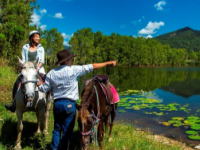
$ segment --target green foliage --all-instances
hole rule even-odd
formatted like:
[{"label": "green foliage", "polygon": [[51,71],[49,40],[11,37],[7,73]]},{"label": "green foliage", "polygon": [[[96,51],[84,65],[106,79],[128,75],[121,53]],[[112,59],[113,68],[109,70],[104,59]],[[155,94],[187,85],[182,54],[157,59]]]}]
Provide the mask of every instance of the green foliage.
[{"label": "green foliage", "polygon": [[154,39],[147,39],[140,37],[136,38],[129,36],[122,36],[117,34],[113,34],[109,36],[104,35],[100,32],[93,32],[91,28],[87,28],[76,31],[74,35],[69,42],[72,46],[73,51],[78,55],[76,62],[81,64],[95,62],[93,61],[101,62],[99,61],[117,60],[119,64],[129,66],[148,66],[171,65],[186,65],[186,59],[188,56],[187,50],[178,48],[180,49],[171,48],[170,46],[162,44]]},{"label": "green foliage", "polygon": [[53,29],[42,31],[39,27],[35,26],[31,26],[31,16],[33,13],[33,9],[37,7],[35,1],[35,0],[28,1],[28,0],[24,1],[6,0],[0,2],[0,56],[5,58],[9,60],[9,64],[14,65],[16,64],[17,60],[17,56],[21,57],[21,50],[23,45],[29,42],[28,39],[28,35],[29,31],[34,30],[39,30],[41,34],[42,38],[41,42],[45,49],[46,55],[46,59],[47,65],[52,66],[55,62],[55,55],[58,51],[63,49],[63,38],[61,34],[56,30],[58,29]]},{"label": "green foliage", "polygon": [[21,52],[22,45],[23,45],[27,38],[26,36],[29,31],[29,25],[32,12],[33,8],[33,6],[29,5],[33,2],[25,1],[5,0],[0,2],[0,10],[1,8],[0,15],[0,51],[0,56],[2,56],[10,60],[10,62],[14,64],[16,61],[16,55],[20,56]]},{"label": "green foliage", "polygon": [[200,31],[194,30],[188,27],[187,27],[180,29],[176,31],[161,35],[155,38],[157,39],[161,42],[165,44],[168,44],[174,48],[184,48],[190,51],[200,51]]},{"label": "green foliage", "polygon": [[188,27],[185,27],[185,28],[169,33],[156,37],[156,39],[160,41],[161,43],[170,45],[171,47],[176,48],[182,48],[186,49],[188,54],[187,53],[187,58],[186,62],[190,64],[199,64],[200,62],[200,31],[194,30]]},{"label": "green foliage", "polygon": [[55,65],[57,59],[56,58],[56,53],[61,50],[63,50],[64,47],[63,42],[64,40],[62,35],[56,30],[58,29],[52,29],[50,30],[46,30],[42,32],[42,40],[41,42],[45,50],[46,58],[46,64],[49,68]]}]

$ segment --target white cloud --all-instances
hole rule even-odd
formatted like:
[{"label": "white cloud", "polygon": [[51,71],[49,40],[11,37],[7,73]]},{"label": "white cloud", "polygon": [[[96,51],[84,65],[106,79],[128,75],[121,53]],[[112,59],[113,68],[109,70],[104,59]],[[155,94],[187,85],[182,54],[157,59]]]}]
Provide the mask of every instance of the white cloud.
[{"label": "white cloud", "polygon": [[69,41],[65,41],[63,42],[64,46],[70,46],[69,43]]},{"label": "white cloud", "polygon": [[142,29],[137,33],[145,35],[149,35],[153,34],[157,32],[156,29],[157,31],[160,27],[165,25],[166,24],[162,21],[158,22],[152,22],[150,21],[146,26],[146,27]]},{"label": "white cloud", "polygon": [[62,37],[63,35],[64,41],[63,43],[65,46],[69,46],[69,41],[73,35],[73,33],[71,34],[61,33]]},{"label": "white cloud", "polygon": [[[34,12],[31,17],[31,25],[34,25],[38,26],[41,30],[45,30],[47,26],[48,25],[43,25],[45,24],[41,25],[41,22],[40,22],[42,18],[42,16],[43,15],[39,15],[35,12]],[[41,11],[43,11],[43,13],[46,11],[43,10],[41,10],[40,13],[42,14],[42,12]]]},{"label": "white cloud", "polygon": [[38,25],[37,26],[40,24],[41,16],[37,14],[34,12],[31,17],[31,21],[32,23],[30,24],[34,25]]},{"label": "white cloud", "polygon": [[151,35],[147,35],[146,38],[153,38],[153,36]]},{"label": "white cloud", "polygon": [[44,31],[46,29],[47,25],[42,25],[41,24],[40,29]]},{"label": "white cloud", "polygon": [[39,11],[41,12],[39,13],[43,14],[47,13],[47,10],[45,9],[43,9]]},{"label": "white cloud", "polygon": [[55,13],[54,18],[63,19],[64,18],[62,14],[63,13]]},{"label": "white cloud", "polygon": [[166,1],[162,0],[160,1],[153,6],[159,11],[161,11],[165,8],[162,8],[166,5]]},{"label": "white cloud", "polygon": [[70,36],[70,34],[62,33],[62,35],[64,39],[68,39],[68,40],[73,36],[73,32]]}]

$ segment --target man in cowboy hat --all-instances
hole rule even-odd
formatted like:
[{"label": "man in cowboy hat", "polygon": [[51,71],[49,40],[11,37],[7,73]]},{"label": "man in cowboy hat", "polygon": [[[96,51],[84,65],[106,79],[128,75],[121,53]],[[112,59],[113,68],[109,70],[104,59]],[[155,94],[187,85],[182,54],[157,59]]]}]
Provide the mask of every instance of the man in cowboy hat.
[{"label": "man in cowboy hat", "polygon": [[51,70],[47,75],[44,83],[40,82],[38,82],[39,88],[42,92],[46,92],[51,91],[54,99],[54,106],[53,110],[54,118],[54,127],[52,140],[51,147],[52,150],[55,150],[60,149],[58,150],[68,149],[69,143],[67,142],[71,136],[73,129],[75,121],[76,109],[76,99],[77,101],[79,97],[78,90],[78,83],[77,78],[85,74],[90,72],[94,69],[96,69],[104,67],[109,65],[114,66],[116,65],[116,61],[110,61],[101,63],[97,63],[85,65],[73,65],[73,60],[75,56],[67,50],[62,50],[57,53],[57,57],[58,61],[57,64],[59,65],[58,67]]}]

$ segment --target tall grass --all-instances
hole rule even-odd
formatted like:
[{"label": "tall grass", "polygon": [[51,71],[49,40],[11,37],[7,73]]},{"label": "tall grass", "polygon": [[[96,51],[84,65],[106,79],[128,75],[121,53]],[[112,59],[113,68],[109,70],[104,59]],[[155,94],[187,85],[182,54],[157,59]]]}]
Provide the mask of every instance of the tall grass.
[{"label": "tall grass", "polygon": [[0,58],[0,102],[5,101],[7,101],[11,99],[12,87],[14,82],[15,82],[17,75],[17,74],[12,67],[8,66],[8,61],[2,58]]},{"label": "tall grass", "polygon": [[0,86],[9,87],[11,87],[13,84],[14,80],[15,80],[17,75],[12,67],[8,66],[8,64],[7,60],[5,60],[2,58],[0,58]]}]

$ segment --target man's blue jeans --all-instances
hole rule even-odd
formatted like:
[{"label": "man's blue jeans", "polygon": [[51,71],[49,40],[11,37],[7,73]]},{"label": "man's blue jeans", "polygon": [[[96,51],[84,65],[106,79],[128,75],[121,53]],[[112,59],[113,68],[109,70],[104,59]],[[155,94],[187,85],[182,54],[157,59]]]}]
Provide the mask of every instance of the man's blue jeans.
[{"label": "man's blue jeans", "polygon": [[53,110],[54,118],[54,125],[53,136],[51,145],[51,149],[54,150],[67,150],[69,145],[69,141],[73,132],[74,125],[75,121],[76,111],[76,102],[68,99],[60,99],[55,101],[54,102],[54,106]]}]

